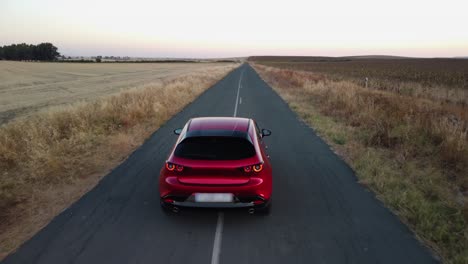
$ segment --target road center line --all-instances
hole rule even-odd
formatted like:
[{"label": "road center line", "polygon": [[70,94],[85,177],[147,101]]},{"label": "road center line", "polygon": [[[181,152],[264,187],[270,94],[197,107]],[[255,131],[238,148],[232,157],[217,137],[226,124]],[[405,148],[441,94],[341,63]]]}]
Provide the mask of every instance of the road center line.
[{"label": "road center line", "polygon": [[211,262],[211,264],[218,264],[219,262],[219,258],[220,254],[222,237],[224,216],[223,212],[219,211],[218,214],[217,224],[216,229],[214,242],[213,247]]},{"label": "road center line", "polygon": [[[219,264],[219,260],[221,249],[222,236],[223,228],[224,217],[223,212],[219,211],[218,214],[217,222],[214,241],[213,246],[211,261],[211,264]],[[237,114],[238,104],[240,104],[239,97],[243,72],[242,70],[240,77],[238,85],[237,93],[234,112],[233,116],[236,117]]]},{"label": "road center line", "polygon": [[233,116],[236,117],[237,115],[238,104],[239,100],[239,96],[240,92],[241,84],[243,73],[243,71],[240,76],[238,87],[236,99],[235,103],[235,107]]}]

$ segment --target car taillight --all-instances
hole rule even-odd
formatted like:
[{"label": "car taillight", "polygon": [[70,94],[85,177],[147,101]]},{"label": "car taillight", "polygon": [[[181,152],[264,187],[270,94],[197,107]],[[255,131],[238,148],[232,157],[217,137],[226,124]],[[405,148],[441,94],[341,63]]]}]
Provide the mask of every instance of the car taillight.
[{"label": "car taillight", "polygon": [[257,173],[261,171],[263,168],[263,164],[254,164],[256,165],[248,166],[243,167],[243,171],[246,173],[248,173],[252,172],[252,170]]},{"label": "car taillight", "polygon": [[166,165],[166,169],[170,171],[173,171],[174,170],[176,166],[174,164],[167,162]]},{"label": "car taillight", "polygon": [[263,169],[263,165],[261,164],[257,164],[253,166],[253,168],[254,172],[259,172]]},{"label": "car taillight", "polygon": [[184,166],[176,164],[170,163],[171,162],[166,162],[166,169],[170,171],[174,171],[181,172],[184,170]]},{"label": "car taillight", "polygon": [[176,165],[176,169],[178,172],[182,172],[184,168],[182,165]]}]

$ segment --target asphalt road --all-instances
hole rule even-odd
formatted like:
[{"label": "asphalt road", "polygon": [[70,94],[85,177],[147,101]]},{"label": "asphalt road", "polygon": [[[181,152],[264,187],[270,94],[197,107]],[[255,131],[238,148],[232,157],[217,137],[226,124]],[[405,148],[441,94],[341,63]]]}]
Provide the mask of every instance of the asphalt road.
[{"label": "asphalt road", "polygon": [[[2,263],[217,263],[406,263],[436,263],[429,250],[420,244],[409,230],[365,188],[358,184],[353,171],[307,126],[289,109],[287,105],[257,74],[250,66],[244,65],[231,73],[166,123],[123,163],[106,176],[95,188],[62,213],[16,252],[6,258]],[[160,210],[157,184],[158,174],[176,139],[172,129],[182,127],[189,118],[200,116],[234,116],[255,118],[261,127],[271,129],[273,134],[265,140],[268,145],[274,173],[273,202],[272,214],[268,216],[250,215],[244,210],[186,210],[176,214],[165,214]]]}]

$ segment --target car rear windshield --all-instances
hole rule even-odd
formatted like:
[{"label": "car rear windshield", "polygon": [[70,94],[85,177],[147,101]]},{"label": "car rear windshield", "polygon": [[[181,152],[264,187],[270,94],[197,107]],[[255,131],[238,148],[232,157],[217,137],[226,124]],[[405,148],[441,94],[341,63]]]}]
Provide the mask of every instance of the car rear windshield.
[{"label": "car rear windshield", "polygon": [[237,160],[251,157],[255,155],[255,149],[251,142],[244,138],[228,137],[191,137],[183,140],[175,149],[175,156],[189,159],[212,160]]}]

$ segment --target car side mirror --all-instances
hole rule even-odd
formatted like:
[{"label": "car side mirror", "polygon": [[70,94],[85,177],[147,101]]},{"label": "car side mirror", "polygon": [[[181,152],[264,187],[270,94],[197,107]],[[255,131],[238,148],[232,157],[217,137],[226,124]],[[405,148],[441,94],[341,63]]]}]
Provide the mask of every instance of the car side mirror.
[{"label": "car side mirror", "polygon": [[263,137],[270,136],[272,132],[270,130],[266,129],[262,129],[262,135]]},{"label": "car side mirror", "polygon": [[174,130],[174,134],[179,135],[181,134],[182,130],[182,128],[179,128]]}]

